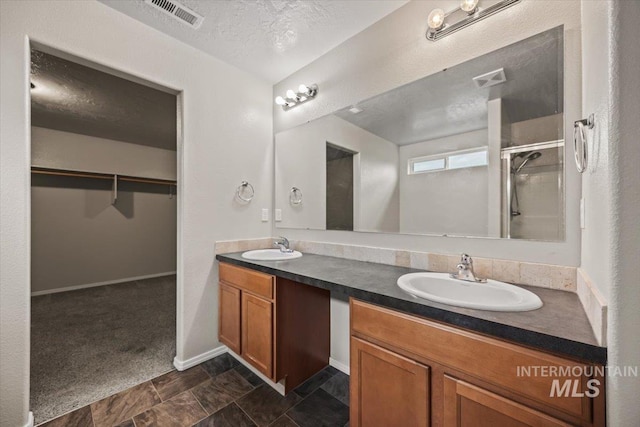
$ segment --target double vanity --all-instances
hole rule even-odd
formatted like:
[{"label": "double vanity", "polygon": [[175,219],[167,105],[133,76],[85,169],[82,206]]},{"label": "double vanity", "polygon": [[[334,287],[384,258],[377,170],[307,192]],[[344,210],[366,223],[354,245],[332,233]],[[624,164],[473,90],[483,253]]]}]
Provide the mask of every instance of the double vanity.
[{"label": "double vanity", "polygon": [[[220,265],[220,340],[234,352],[273,381],[284,383],[286,393],[327,365],[330,353],[330,297],[350,300],[350,322],[351,426],[390,425],[442,426],[465,425],[483,418],[490,425],[510,426],[533,425],[604,426],[604,380],[594,368],[606,364],[606,349],[598,346],[577,296],[563,291],[492,283],[472,283],[451,278],[447,274],[429,273],[408,268],[304,253],[290,260],[270,261],[264,259],[279,251],[264,250],[253,254],[234,253],[216,255]],[[465,301],[484,304],[484,310],[465,307]],[[487,292],[479,296],[475,287],[486,287]],[[451,297],[458,306],[442,303]],[[496,301],[504,301],[500,307],[488,307]],[[428,299],[417,297],[423,291]]]},{"label": "double vanity", "polygon": [[[599,346],[576,293],[477,279],[468,255],[453,269],[450,258],[437,272],[289,251],[287,239],[279,238],[276,249],[217,255],[220,266],[220,338],[230,349],[288,392],[328,363],[332,338],[336,354],[350,342],[350,426],[567,426],[605,426],[603,368],[607,350]],[[559,26],[308,121],[275,134],[274,227],[280,229],[331,231],[335,233],[360,232],[406,235],[429,235],[434,243],[452,237],[487,238],[486,245],[504,253],[515,247],[497,239],[533,240],[530,253],[518,256],[531,262],[554,254],[553,263],[576,265],[570,254],[579,253],[580,229],[576,212],[580,196],[578,171],[564,159],[572,159],[572,121],[565,127],[565,111],[580,111],[578,98],[564,96],[564,88],[576,85],[565,77],[579,75],[579,56],[573,54],[574,35]],[[508,282],[546,283],[540,269],[522,269],[499,276]],[[558,289],[574,281],[575,270],[563,267]],[[346,305],[331,300],[349,301],[349,326],[340,323]],[[363,259],[398,260],[399,251],[385,259],[382,252]],[[390,241],[384,236],[368,241]]]}]

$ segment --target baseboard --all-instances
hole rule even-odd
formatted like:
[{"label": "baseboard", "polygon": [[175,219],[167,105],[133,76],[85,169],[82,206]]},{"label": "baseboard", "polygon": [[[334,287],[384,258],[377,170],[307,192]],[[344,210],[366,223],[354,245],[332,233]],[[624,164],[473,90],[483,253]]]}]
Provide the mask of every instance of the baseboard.
[{"label": "baseboard", "polygon": [[30,411],[28,414],[28,418],[27,422],[24,427],[33,427],[34,425],[34,419],[33,412]]},{"label": "baseboard", "polygon": [[[285,395],[285,389],[283,384],[274,382],[256,369],[241,357],[224,345],[218,347],[183,361],[175,357],[173,363],[174,367],[179,371],[183,371],[225,353],[228,353],[238,361],[250,370],[262,380],[283,396]],[[348,375],[350,372],[349,366],[342,363],[330,357],[329,362],[330,365]]]},{"label": "baseboard", "polygon": [[155,274],[140,276],[126,278],[94,283],[72,286],[41,291],[31,292],[32,297],[36,296],[77,290],[108,285],[122,283],[131,281],[148,279],[172,275],[176,275],[176,270],[171,272],[157,273]]},{"label": "baseboard", "polygon": [[283,384],[274,382],[263,374],[257,370],[245,360],[234,352],[228,349],[228,353],[238,361],[250,370],[262,380],[279,393],[284,396],[285,394],[285,388]]},{"label": "baseboard", "polygon": [[183,371],[218,356],[228,352],[227,346],[223,345],[193,357],[186,360],[181,360],[175,357],[173,363],[174,367],[179,371]]},{"label": "baseboard", "polygon": [[350,375],[350,367],[347,365],[335,359],[331,358],[329,360],[329,365],[335,368],[348,375]]}]

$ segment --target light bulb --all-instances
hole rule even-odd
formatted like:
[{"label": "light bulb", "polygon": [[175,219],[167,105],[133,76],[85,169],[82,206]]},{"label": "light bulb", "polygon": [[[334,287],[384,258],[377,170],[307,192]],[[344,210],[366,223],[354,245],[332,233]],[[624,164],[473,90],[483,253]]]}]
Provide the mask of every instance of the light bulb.
[{"label": "light bulb", "polygon": [[301,84],[298,89],[298,92],[301,93],[309,95],[309,89],[306,85],[302,84]]},{"label": "light bulb", "polygon": [[460,6],[460,9],[469,14],[471,14],[475,12],[478,4],[478,0],[463,0]]},{"label": "light bulb", "polygon": [[277,105],[281,105],[281,106],[286,104],[286,100],[283,97],[279,96],[275,98],[275,102]]},{"label": "light bulb", "polygon": [[287,98],[294,100],[297,99],[297,95],[296,94],[293,90],[289,89],[286,93]]},{"label": "light bulb", "polygon": [[444,11],[441,9],[435,9],[431,11],[431,12],[428,16],[428,25],[431,29],[436,30],[442,27],[444,23]]}]

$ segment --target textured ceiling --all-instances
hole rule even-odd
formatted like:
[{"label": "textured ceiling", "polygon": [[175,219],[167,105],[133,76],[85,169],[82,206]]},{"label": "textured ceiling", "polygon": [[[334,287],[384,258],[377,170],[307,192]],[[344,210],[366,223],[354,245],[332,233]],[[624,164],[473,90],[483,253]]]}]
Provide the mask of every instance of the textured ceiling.
[{"label": "textured ceiling", "polygon": [[98,0],[103,3],[150,26],[235,66],[272,83],[278,82],[403,5],[408,0],[209,0],[180,0],[183,4],[205,17],[202,26],[196,30],[178,21],[140,0],[127,1],[117,0]]},{"label": "textured ceiling", "polygon": [[[346,108],[335,113],[339,117],[383,138],[400,145],[404,145],[487,128],[487,100],[502,98],[510,121],[516,122],[563,112],[563,31],[561,26],[553,29],[382,94],[357,104],[363,111],[357,114],[352,113]],[[503,67],[508,81],[491,87],[478,89],[473,82],[472,78]]]},{"label": "textured ceiling", "polygon": [[172,150],[176,150],[176,96],[38,51],[33,50],[31,60],[31,82],[36,86],[31,91],[31,123],[36,126]]}]

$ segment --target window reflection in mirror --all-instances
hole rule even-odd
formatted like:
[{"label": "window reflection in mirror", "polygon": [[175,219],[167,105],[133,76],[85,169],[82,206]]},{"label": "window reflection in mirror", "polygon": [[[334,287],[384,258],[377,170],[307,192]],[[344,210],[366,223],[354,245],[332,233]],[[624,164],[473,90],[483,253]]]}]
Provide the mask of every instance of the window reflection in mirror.
[{"label": "window reflection in mirror", "polygon": [[[276,134],[276,209],[282,209],[282,221],[275,224],[280,228],[293,228],[506,238],[561,241],[565,234],[564,164],[563,27],[558,27],[392,90],[303,125]],[[293,206],[287,197],[292,187],[299,187],[304,195],[304,203]]]}]

